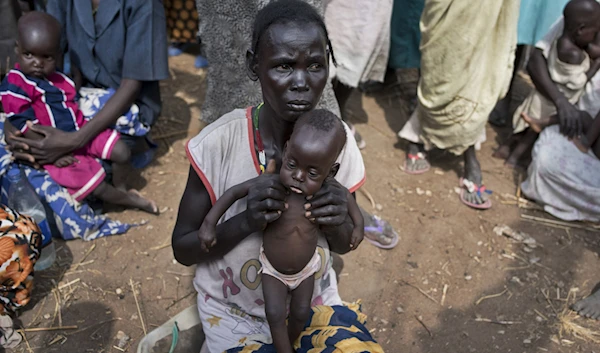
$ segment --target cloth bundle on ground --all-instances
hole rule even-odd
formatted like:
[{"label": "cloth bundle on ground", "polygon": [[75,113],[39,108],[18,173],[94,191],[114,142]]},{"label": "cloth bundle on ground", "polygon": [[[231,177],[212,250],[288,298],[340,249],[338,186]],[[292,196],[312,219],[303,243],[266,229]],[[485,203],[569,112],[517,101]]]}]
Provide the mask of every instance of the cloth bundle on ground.
[{"label": "cloth bundle on ground", "polygon": [[[317,306],[312,308],[311,316],[294,347],[297,353],[337,352],[342,353],[383,353],[383,349],[374,340],[365,326],[367,316],[360,312],[360,304],[351,304],[347,306]],[[244,347],[229,349],[225,353],[276,353],[274,346],[267,343],[254,341],[249,337],[244,343]]]},{"label": "cloth bundle on ground", "polygon": [[383,82],[387,66],[390,46],[390,25],[393,0],[373,0],[369,1],[351,0],[329,0],[325,6],[325,21],[336,59],[335,76],[341,82],[350,87],[357,87],[360,83],[372,80]]},{"label": "cloth bundle on ground", "polygon": [[[430,0],[426,2],[421,22],[422,39],[421,44],[421,65],[422,75],[418,89],[419,106],[411,118],[412,122],[418,118],[418,123],[407,124],[407,129],[414,130],[414,126],[420,124],[420,138],[427,147],[434,146],[460,155],[470,147],[481,141],[489,115],[495,105],[507,92],[512,74],[516,44],[516,24],[519,7],[519,0],[495,1],[491,2],[451,0]],[[411,134],[404,134],[401,130],[400,137],[411,141]]]}]

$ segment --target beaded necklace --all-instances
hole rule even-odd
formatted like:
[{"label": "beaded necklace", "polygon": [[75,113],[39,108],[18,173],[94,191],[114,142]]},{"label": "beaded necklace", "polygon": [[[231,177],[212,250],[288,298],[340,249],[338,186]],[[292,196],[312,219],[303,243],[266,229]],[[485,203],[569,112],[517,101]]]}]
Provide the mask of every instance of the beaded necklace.
[{"label": "beaded necklace", "polygon": [[259,167],[262,175],[266,169],[266,157],[264,145],[260,134],[259,127],[259,114],[260,110],[265,103],[261,103],[254,109],[253,120],[253,124],[255,136],[256,143],[258,151]]}]

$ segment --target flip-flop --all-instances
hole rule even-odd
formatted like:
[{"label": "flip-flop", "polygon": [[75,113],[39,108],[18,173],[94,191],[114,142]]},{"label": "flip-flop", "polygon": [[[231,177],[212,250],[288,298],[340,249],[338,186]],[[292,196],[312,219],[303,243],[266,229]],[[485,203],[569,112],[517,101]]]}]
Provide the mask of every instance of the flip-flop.
[{"label": "flip-flop", "polygon": [[[406,173],[412,175],[418,175],[423,174],[427,172],[431,169],[431,165],[430,164],[427,160],[425,156],[426,155],[421,152],[420,152],[415,155],[408,153],[407,158],[404,163],[403,170]],[[413,163],[414,163],[418,160],[423,160],[427,161],[428,165],[425,169],[418,170],[414,171],[410,171],[408,168],[407,169],[409,160]]]},{"label": "flip-flop", "polygon": [[378,234],[378,237],[386,237],[383,235],[384,230],[384,226],[383,222],[386,222],[375,216],[374,217],[377,226],[368,226],[364,227],[365,237],[363,238],[373,245],[379,248],[388,250],[396,247],[399,241],[399,237],[394,230],[393,238],[391,243],[386,245],[381,243],[366,236],[366,233],[374,233]]},{"label": "flip-flop", "polygon": [[460,199],[462,203],[472,208],[482,210],[486,210],[492,208],[492,202],[489,198],[487,201],[482,204],[478,204],[467,201],[465,195],[467,192],[472,193],[477,192],[477,194],[481,196],[481,193],[491,194],[493,192],[486,189],[485,185],[478,185],[474,183],[467,179],[460,178],[460,184],[461,190],[460,195]]}]

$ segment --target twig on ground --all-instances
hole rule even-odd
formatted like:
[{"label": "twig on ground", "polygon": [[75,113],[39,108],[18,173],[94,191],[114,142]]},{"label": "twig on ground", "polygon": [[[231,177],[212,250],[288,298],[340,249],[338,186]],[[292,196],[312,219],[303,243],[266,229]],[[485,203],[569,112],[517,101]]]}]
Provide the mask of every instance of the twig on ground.
[{"label": "twig on ground", "polygon": [[114,346],[112,347],[122,352],[125,352],[126,350],[121,348],[117,346],[112,345]]},{"label": "twig on ground", "polygon": [[142,327],[145,336],[146,334],[147,336],[147,332],[145,324],[143,318],[141,310],[137,297],[135,290],[134,284],[131,278],[130,279],[130,284],[134,297],[135,302],[137,307],[139,317]]},{"label": "twig on ground", "polygon": [[512,325],[519,324],[522,323],[518,321],[514,321],[496,320],[492,320],[485,318],[479,318],[479,317],[474,320],[477,322],[483,322],[501,325]]},{"label": "twig on ground", "polygon": [[166,311],[181,301],[187,298],[193,294],[196,293],[196,290],[194,290],[184,296],[178,299],[173,301],[170,305],[165,308]]},{"label": "twig on ground", "polygon": [[34,352],[31,347],[29,343],[26,335],[25,332],[20,333],[25,341],[27,348],[30,353],[34,353]]},{"label": "twig on ground", "polygon": [[433,334],[430,330],[420,318],[416,315],[414,316],[417,321],[425,328],[431,338],[433,338]]},{"label": "twig on ground", "polygon": [[445,302],[446,297],[449,286],[450,285],[444,284],[443,290],[442,293],[442,298],[440,304],[443,306]]},{"label": "twig on ground", "polygon": [[78,330],[73,332],[65,333],[67,336],[76,334],[90,329],[94,327],[102,325],[110,322],[117,321],[121,320],[121,318],[113,318],[115,319],[111,319],[96,323],[93,324]]},{"label": "twig on ground", "polygon": [[62,326],[62,318],[60,297],[60,293],[58,289],[56,288],[55,287],[52,291],[55,298],[55,309],[58,315],[58,326]]},{"label": "twig on ground", "polygon": [[95,249],[96,245],[95,242],[86,252],[83,257],[79,262],[79,263],[74,266],[74,267],[69,270],[73,271],[76,270],[78,267],[82,265],[82,264],[92,251]]},{"label": "twig on ground", "polygon": [[479,305],[481,302],[485,300],[499,297],[505,294],[508,290],[508,288],[504,288],[506,289],[500,293],[488,295],[482,297],[476,301],[475,305]]},{"label": "twig on ground", "polygon": [[369,191],[364,187],[362,187],[358,190],[365,195],[371,204],[372,208],[375,209],[376,207],[376,203],[373,197]]},{"label": "twig on ground", "polygon": [[64,288],[69,287],[74,284],[79,282],[80,280],[80,278],[78,278],[74,280],[62,285],[57,288],[60,290],[62,290]]},{"label": "twig on ground", "polygon": [[595,227],[586,226],[570,222],[567,222],[545,218],[532,216],[525,214],[521,214],[521,218],[526,220],[531,221],[542,223],[549,226],[553,225],[562,228],[573,228],[586,230],[596,232],[600,232],[600,229]]},{"label": "twig on ground", "polygon": [[407,285],[417,290],[422,294],[435,303],[439,305],[439,302],[434,298],[418,287],[410,283],[405,281],[401,281],[402,284]]},{"label": "twig on ground", "polygon": [[546,316],[536,309],[534,309],[534,313],[535,312],[541,317],[545,320],[548,321],[548,318]]},{"label": "twig on ground", "polygon": [[62,326],[50,327],[30,328],[24,328],[17,330],[22,333],[25,332],[31,332],[29,333],[38,332],[56,331],[63,330],[73,330],[78,328],[78,326],[74,325],[70,326]]},{"label": "twig on ground", "polygon": [[122,247],[119,247],[113,254],[112,256],[114,257],[115,256],[122,250]]},{"label": "twig on ground", "polygon": [[154,251],[163,249],[168,247],[171,246],[171,241],[168,241],[170,242],[161,245],[150,248],[149,250]]},{"label": "twig on ground", "polygon": [[195,276],[195,273],[180,273],[172,271],[165,271],[166,273],[175,275],[184,277],[189,276]]}]

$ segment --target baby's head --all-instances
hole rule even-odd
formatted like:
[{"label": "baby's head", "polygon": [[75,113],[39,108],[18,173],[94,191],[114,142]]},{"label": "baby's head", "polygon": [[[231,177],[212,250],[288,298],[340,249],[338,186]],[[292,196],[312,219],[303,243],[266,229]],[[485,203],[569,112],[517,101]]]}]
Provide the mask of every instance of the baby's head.
[{"label": "baby's head", "polygon": [[339,168],[339,163],[335,163],[346,142],[346,133],[343,124],[339,118],[329,111],[317,109],[303,114],[296,123],[292,134],[284,149],[283,162],[280,172],[281,182],[293,192],[309,195],[314,195],[321,187],[327,177],[334,177]]},{"label": "baby's head", "polygon": [[583,49],[585,49],[595,38],[600,29],[600,4],[594,0],[571,0],[566,5],[563,13],[565,26],[564,31],[572,40],[576,45]]},{"label": "baby's head", "polygon": [[16,45],[16,52],[21,71],[25,74],[38,78],[44,78],[56,71],[57,60],[59,53],[61,29],[59,22],[53,16],[40,12],[31,12],[19,18],[18,25],[18,39]]}]

